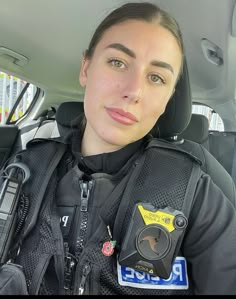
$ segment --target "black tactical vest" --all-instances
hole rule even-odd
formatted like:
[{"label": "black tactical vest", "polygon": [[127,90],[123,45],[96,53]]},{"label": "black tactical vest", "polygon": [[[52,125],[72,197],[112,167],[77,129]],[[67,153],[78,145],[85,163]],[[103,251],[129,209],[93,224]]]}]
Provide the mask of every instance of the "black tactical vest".
[{"label": "black tactical vest", "polygon": [[[78,192],[78,218],[80,227],[76,234],[78,238],[75,242],[75,249],[79,249],[73,276],[73,289],[70,294],[95,294],[108,295],[115,294],[126,295],[145,294],[149,295],[168,294],[191,294],[191,275],[189,279],[189,289],[153,288],[141,288],[120,283],[118,258],[119,252],[130,224],[135,204],[143,202],[152,204],[156,209],[169,206],[176,210],[181,211],[188,217],[194,198],[194,194],[200,174],[200,166],[196,159],[166,142],[154,139],[148,144],[143,154],[128,162],[115,177],[104,174],[95,174],[90,177],[93,187],[90,193],[92,200],[86,203],[82,192]],[[58,214],[55,197],[58,181],[57,170],[56,166],[67,149],[65,144],[49,140],[45,141],[37,140],[29,144],[27,152],[21,152],[20,161],[27,164],[31,172],[31,177],[25,185],[23,191],[30,199],[30,209],[18,241],[21,245],[15,262],[23,266],[28,288],[30,294],[64,294],[69,292],[65,288],[66,265],[64,244],[60,226],[60,218]],[[113,254],[109,256],[104,254],[103,247],[106,242],[112,240],[117,242]],[[83,174],[78,168],[74,175],[74,182],[83,183]],[[178,256],[181,256],[181,244],[178,244]],[[97,199],[100,204],[95,204]]]}]

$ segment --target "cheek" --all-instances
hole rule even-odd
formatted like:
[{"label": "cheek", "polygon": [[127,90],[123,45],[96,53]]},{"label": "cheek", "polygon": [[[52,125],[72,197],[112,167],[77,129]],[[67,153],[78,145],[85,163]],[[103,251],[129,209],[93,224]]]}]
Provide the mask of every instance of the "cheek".
[{"label": "cheek", "polygon": [[169,97],[168,99],[167,97],[163,100],[161,100],[157,98],[157,101],[150,104],[150,102],[145,105],[144,104],[142,108],[143,114],[143,121],[142,121],[144,128],[145,126],[148,132],[154,125],[159,118],[164,112],[168,102]]},{"label": "cheek", "polygon": [[105,73],[99,72],[100,73],[91,72],[88,78],[85,91],[84,102],[84,106],[85,114],[87,118],[98,118],[101,111],[103,114],[103,107],[110,103],[114,102],[114,98],[118,96],[122,84],[117,80],[115,80]]},{"label": "cheek", "polygon": [[109,99],[111,94],[115,95],[120,88],[120,83],[116,80],[115,80],[110,76],[104,72],[95,72],[88,77],[86,88],[86,93],[90,101],[98,101],[96,100],[102,101],[106,101],[106,95],[109,95],[108,99]]},{"label": "cheek", "polygon": [[149,109],[145,111],[144,111],[143,115],[143,119],[141,125],[146,131],[149,131],[155,124],[158,119],[162,113],[160,109]]},{"label": "cheek", "polygon": [[160,115],[163,114],[166,108],[169,98],[170,97],[165,97],[165,98],[161,100],[157,98],[157,100],[151,104],[147,105],[145,105],[144,109],[146,110],[146,114],[151,116],[151,118],[159,118]]}]

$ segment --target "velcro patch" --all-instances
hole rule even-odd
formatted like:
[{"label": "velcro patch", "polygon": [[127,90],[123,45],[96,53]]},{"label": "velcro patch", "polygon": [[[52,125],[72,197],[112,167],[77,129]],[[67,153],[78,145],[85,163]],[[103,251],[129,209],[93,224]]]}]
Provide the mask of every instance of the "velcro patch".
[{"label": "velcro patch", "polygon": [[118,277],[118,281],[120,285],[124,286],[128,286],[137,288],[156,289],[188,289],[189,286],[188,281],[187,270],[187,266],[186,261],[184,257],[176,257],[172,267],[172,271],[168,279],[163,279],[144,272],[135,270],[131,268],[118,264],[117,265]]}]

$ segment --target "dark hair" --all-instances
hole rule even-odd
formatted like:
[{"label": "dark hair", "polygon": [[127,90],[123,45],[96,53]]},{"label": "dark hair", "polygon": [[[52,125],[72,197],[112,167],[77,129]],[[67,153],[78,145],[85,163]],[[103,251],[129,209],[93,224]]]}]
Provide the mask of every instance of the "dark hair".
[{"label": "dark hair", "polygon": [[[182,35],[178,24],[174,18],[168,13],[157,6],[148,2],[143,2],[141,3],[129,3],[125,4],[111,12],[100,24],[95,31],[91,40],[88,48],[85,52],[85,56],[88,58],[92,58],[96,47],[106,30],[107,30],[114,25],[118,24],[131,19],[138,20],[143,20],[150,23],[155,21],[163,27],[170,31],[176,39],[178,43],[183,57],[184,51]],[[182,65],[180,73],[182,73]]]}]

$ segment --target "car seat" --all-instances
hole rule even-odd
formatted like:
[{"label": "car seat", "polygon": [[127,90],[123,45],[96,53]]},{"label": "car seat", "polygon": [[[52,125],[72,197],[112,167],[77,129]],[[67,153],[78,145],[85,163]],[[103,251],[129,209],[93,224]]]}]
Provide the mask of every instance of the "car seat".
[{"label": "car seat", "polygon": [[189,124],[185,130],[179,135],[179,138],[181,138],[193,141],[204,146],[207,150],[211,152],[210,150],[209,143],[209,122],[206,116],[199,114],[195,114],[193,113]]}]

